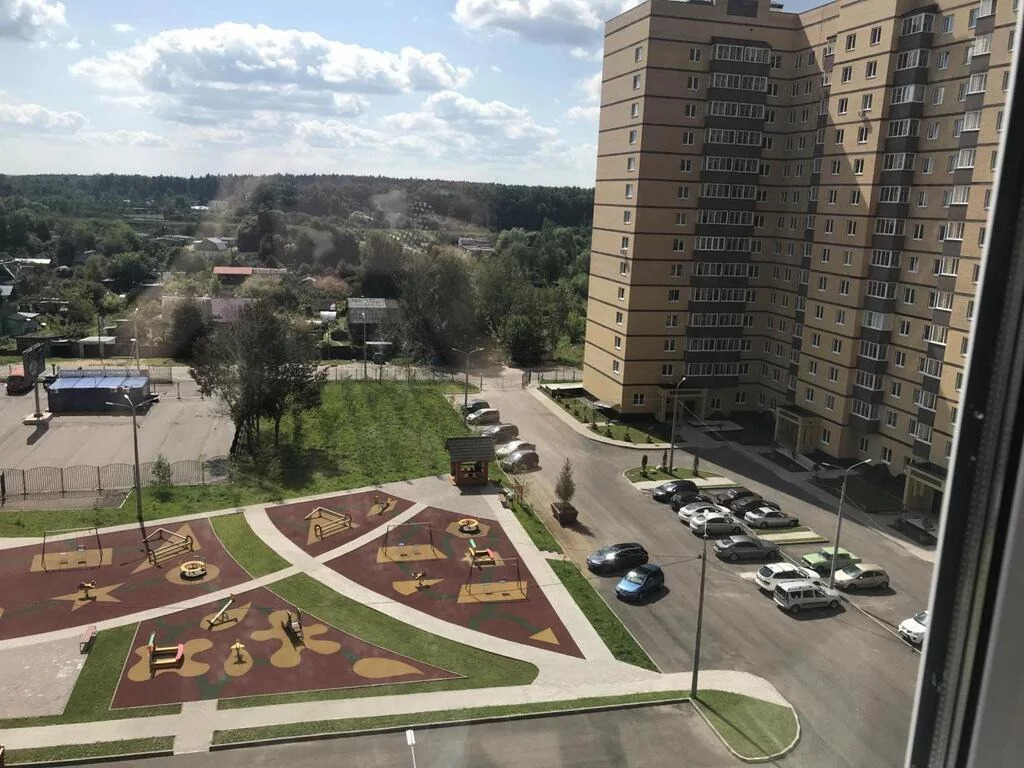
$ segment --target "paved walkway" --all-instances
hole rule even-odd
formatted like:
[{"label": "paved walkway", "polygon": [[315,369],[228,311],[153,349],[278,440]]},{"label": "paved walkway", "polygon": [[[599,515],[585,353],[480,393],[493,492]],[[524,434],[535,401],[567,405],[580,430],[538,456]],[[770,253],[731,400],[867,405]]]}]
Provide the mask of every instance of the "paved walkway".
[{"label": "paved walkway", "polygon": [[[176,753],[207,750],[217,730],[320,720],[405,714],[496,705],[516,705],[663,691],[689,690],[690,673],[661,674],[616,661],[513,514],[501,506],[497,494],[462,494],[442,477],[383,485],[385,492],[419,501],[394,519],[406,522],[429,504],[499,521],[586,658],[582,659],[524,645],[450,623],[365,588],[324,565],[384,534],[380,527],[318,556],[311,556],[285,536],[271,521],[263,504],[219,511],[213,515],[242,511],[256,535],[292,564],[286,569],[219,592],[98,623],[99,630],[136,623],[174,611],[215,601],[257,586],[266,586],[302,572],[351,599],[370,604],[386,615],[448,639],[498,654],[526,661],[538,667],[538,678],[530,685],[357,698],[273,705],[218,711],[216,701],[188,702],[177,715],[9,729],[3,732],[3,742],[10,750],[154,736],[174,736]],[[781,694],[766,680],[743,672],[710,670],[701,673],[701,688],[733,691],[788,706]],[[62,641],[76,648],[78,628],[0,642],[0,649],[6,650]],[[334,493],[307,497],[314,500],[340,494]]]}]

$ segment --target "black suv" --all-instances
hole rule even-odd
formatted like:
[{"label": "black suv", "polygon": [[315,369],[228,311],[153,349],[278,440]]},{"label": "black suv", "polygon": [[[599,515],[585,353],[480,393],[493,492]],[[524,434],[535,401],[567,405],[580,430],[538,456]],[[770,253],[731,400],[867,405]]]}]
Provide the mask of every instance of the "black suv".
[{"label": "black suv", "polygon": [[648,563],[648,552],[639,543],[620,543],[605,547],[588,556],[587,561],[588,569],[595,573],[608,573],[627,570]]}]

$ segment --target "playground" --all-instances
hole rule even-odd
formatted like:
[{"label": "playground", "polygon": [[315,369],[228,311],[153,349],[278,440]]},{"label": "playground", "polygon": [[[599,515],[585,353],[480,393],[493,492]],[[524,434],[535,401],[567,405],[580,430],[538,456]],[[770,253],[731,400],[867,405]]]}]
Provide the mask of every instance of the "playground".
[{"label": "playground", "polygon": [[326,563],[329,567],[365,587],[441,619],[500,638],[577,657],[583,656],[499,523],[493,520],[470,518],[430,506],[404,524],[387,525],[376,540]]},{"label": "playground", "polygon": [[0,583],[5,584],[0,596],[0,640],[86,625],[188,599],[243,583],[250,577],[225,551],[207,519],[195,519],[188,522],[149,527],[145,544],[136,528],[113,532],[88,528],[75,531],[47,532],[40,544],[5,549],[0,560]]},{"label": "playground", "polygon": [[293,542],[309,554],[315,556],[331,550],[386,523],[396,515],[410,508],[413,503],[378,491],[366,491],[323,499],[279,505],[266,508],[266,512],[276,527]]},{"label": "playground", "polygon": [[265,588],[257,588],[218,602],[168,614],[139,625],[113,699],[113,709],[264,694],[359,687],[384,684],[452,679],[457,675],[386,650],[341,631],[310,614],[302,612]]}]

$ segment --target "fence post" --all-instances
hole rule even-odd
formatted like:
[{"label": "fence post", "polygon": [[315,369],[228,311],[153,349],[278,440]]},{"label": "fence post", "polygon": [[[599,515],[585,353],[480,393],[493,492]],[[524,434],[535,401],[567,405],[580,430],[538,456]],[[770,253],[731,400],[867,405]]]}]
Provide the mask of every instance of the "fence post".
[{"label": "fence post", "polygon": [[23,498],[27,496],[27,488],[25,478],[25,470],[21,468],[21,482],[22,488],[23,494],[22,492]]},{"label": "fence post", "polygon": [[60,468],[61,490],[61,494],[64,495],[65,493],[65,489],[64,468],[62,467]]},{"label": "fence post", "polygon": [[97,465],[96,469],[97,475],[97,490],[101,492],[103,490],[102,486],[101,477],[100,466]]},{"label": "fence post", "polygon": [[200,469],[201,485],[205,485],[205,460],[201,459],[199,461]]}]

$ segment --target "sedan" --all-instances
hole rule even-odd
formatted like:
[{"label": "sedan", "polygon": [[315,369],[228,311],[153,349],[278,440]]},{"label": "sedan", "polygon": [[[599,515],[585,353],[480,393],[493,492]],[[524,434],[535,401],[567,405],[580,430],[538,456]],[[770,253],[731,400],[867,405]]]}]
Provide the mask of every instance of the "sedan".
[{"label": "sedan", "polygon": [[720,504],[727,505],[734,501],[745,497],[758,496],[756,493],[744,487],[734,487],[717,494],[715,500]]},{"label": "sedan", "polygon": [[732,513],[738,517],[744,517],[748,511],[765,506],[779,508],[778,504],[774,502],[766,500],[758,496],[751,496],[739,499],[732,502],[728,505]]},{"label": "sedan", "polygon": [[680,491],[671,497],[670,504],[673,511],[678,511],[685,506],[697,502],[703,502],[707,504],[711,504],[712,500],[699,491]]},{"label": "sedan", "polygon": [[690,523],[691,530],[694,534],[702,536],[718,536],[742,533],[742,528],[736,519],[731,516],[718,511],[695,514]]},{"label": "sedan", "polygon": [[770,528],[795,527],[799,525],[799,519],[789,515],[776,508],[764,506],[753,509],[746,512],[744,519],[747,525],[752,528]]},{"label": "sedan", "polygon": [[539,465],[539,457],[536,451],[519,451],[511,454],[500,461],[500,467],[507,472],[517,472],[529,469],[536,469]]},{"label": "sedan", "polygon": [[835,573],[834,583],[836,587],[848,590],[871,588],[877,588],[886,589],[889,585],[889,578],[885,570],[878,565],[861,563],[850,565]]},{"label": "sedan", "polygon": [[733,562],[741,560],[766,561],[772,561],[777,560],[781,557],[778,546],[774,543],[760,538],[743,535],[736,535],[721,539],[715,542],[714,547],[715,553],[719,558]]},{"label": "sedan", "polygon": [[[806,555],[801,558],[802,563],[820,574],[830,573],[832,569],[833,549],[824,546],[816,552]],[[836,572],[847,566],[862,562],[861,558],[841,547],[836,550]]]},{"label": "sedan", "polygon": [[497,447],[495,451],[495,456],[499,459],[504,458],[518,451],[537,451],[536,445],[526,441],[514,440]]},{"label": "sedan", "polygon": [[697,491],[697,487],[695,483],[690,480],[682,479],[678,479],[663,483],[655,487],[652,491],[653,498],[657,501],[664,503],[669,502],[674,495],[682,491]]},{"label": "sedan", "polygon": [[619,599],[632,602],[638,602],[649,596],[662,590],[664,586],[664,575],[662,570],[659,566],[647,563],[630,571],[622,578],[616,587],[616,594]]},{"label": "sedan", "polygon": [[461,408],[462,412],[467,415],[486,408],[490,408],[489,404],[486,400],[474,399],[476,400],[471,400]]},{"label": "sedan", "polygon": [[922,645],[927,633],[929,614],[927,610],[918,613],[900,623],[898,627],[898,633],[903,639],[912,644],[918,646]]},{"label": "sedan", "polygon": [[500,422],[500,410],[489,408],[482,408],[469,414],[466,420],[469,425],[474,425],[495,424]]},{"label": "sedan", "polygon": [[694,517],[701,514],[712,513],[727,513],[725,510],[712,504],[705,502],[695,502],[680,508],[677,512],[680,521],[688,526]]},{"label": "sedan", "polygon": [[605,547],[588,556],[587,561],[588,569],[595,573],[606,573],[625,570],[647,564],[649,557],[647,552],[639,543],[621,543]]}]

